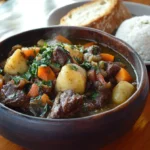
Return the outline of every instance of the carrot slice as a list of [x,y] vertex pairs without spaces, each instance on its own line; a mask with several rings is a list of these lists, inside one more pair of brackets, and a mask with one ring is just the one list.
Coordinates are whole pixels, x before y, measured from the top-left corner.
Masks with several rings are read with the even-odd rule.
[[102,60],[107,61],[109,61],[113,62],[114,60],[114,56],[110,54],[106,53],[101,53],[100,55],[102,59]]
[[61,35],[57,35],[55,38],[56,40],[63,43],[72,44],[70,40],[69,40],[65,37]]
[[47,94],[43,94],[41,97],[42,103],[45,104],[47,103],[52,106],[53,104],[51,100],[50,99]]
[[84,48],[87,48],[91,46],[97,44],[94,42],[89,42],[85,44],[84,43]]
[[1,89],[3,85],[3,81],[4,79],[2,75],[0,75],[0,89]]
[[119,82],[122,81],[126,81],[131,82],[132,81],[132,77],[131,76],[127,70],[123,68],[121,68],[117,74],[116,76],[116,80]]
[[39,88],[37,84],[33,83],[28,93],[28,96],[31,97],[35,97],[39,95]]
[[40,49],[41,48],[35,47],[31,48],[33,47],[29,48],[22,48],[22,51],[24,55],[26,58],[33,57],[34,57],[39,53]]
[[46,81],[51,80],[55,80],[56,78],[55,74],[50,67],[46,66],[39,66],[38,69],[38,77],[41,79]]

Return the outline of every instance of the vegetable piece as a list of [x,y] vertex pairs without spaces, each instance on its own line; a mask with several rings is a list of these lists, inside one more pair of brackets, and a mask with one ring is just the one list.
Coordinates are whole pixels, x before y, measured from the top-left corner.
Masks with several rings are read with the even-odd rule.
[[70,40],[69,40],[65,37],[61,35],[57,35],[55,38],[55,40],[56,40],[63,43],[72,44]]
[[0,90],[2,88],[4,79],[2,75],[0,75]]
[[86,71],[82,68],[79,66],[75,64],[68,64],[64,66],[63,66],[57,78],[56,83],[56,91],[61,91],[72,90],[76,93],[78,93],[83,94],[85,90],[86,80]]
[[42,47],[43,45],[44,47],[45,41],[42,39],[40,39],[37,43],[37,45]]
[[22,51],[25,57],[25,58],[34,57],[39,53],[40,49],[41,48],[35,47],[32,47],[28,48],[22,48]]
[[101,53],[100,55],[102,59],[102,60],[107,61],[109,61],[113,62],[114,60],[114,56],[110,54],[106,53]]
[[28,69],[27,61],[24,57],[20,49],[17,49],[13,54],[12,56],[8,58],[4,67],[4,72],[9,74],[14,75],[19,74],[17,73],[21,74],[25,73]]
[[55,74],[50,67],[46,66],[39,66],[38,69],[38,77],[43,80],[46,81],[51,80],[55,80],[56,78]]
[[89,42],[85,44],[84,43],[84,48],[87,48],[91,46],[97,44],[94,42]]
[[51,107],[53,104],[51,100],[50,100],[47,94],[43,94],[41,97],[42,103],[45,104],[49,104]]
[[120,104],[127,100],[134,92],[135,91],[135,87],[130,83],[126,81],[120,81],[114,88],[112,94],[112,99],[115,104]]
[[77,57],[79,61],[80,60],[81,63],[83,60],[83,53],[80,52],[80,51],[76,49],[72,49],[71,46],[72,45],[68,45],[66,43],[64,47],[70,54],[70,55],[72,58],[75,64],[76,62],[78,65],[78,61],[76,59]]
[[35,97],[39,95],[39,86],[37,84],[33,83],[28,93],[28,96],[31,97]]
[[104,78],[101,73],[99,73],[95,76],[97,76],[97,80],[101,82],[103,85],[107,83],[106,82]]
[[132,77],[131,76],[126,69],[122,68],[121,68],[117,74],[116,76],[116,80],[119,82],[120,81],[126,81],[131,82],[132,81]]
[[18,83],[17,88],[21,89],[25,87],[24,86],[30,81],[27,81],[26,79],[22,79],[19,81],[19,85]]

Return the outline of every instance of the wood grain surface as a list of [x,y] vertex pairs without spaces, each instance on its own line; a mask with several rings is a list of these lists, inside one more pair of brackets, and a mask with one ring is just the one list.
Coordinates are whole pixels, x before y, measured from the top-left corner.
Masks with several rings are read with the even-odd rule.
[[[150,92],[149,94],[146,106],[142,114],[137,121],[133,127],[126,135],[112,143],[113,144],[108,145],[101,150],[150,150]],[[0,137],[0,150],[26,150],[26,149],[19,146],[9,141],[1,136]],[[125,1],[130,1],[145,4],[150,5],[150,0],[127,0]],[[149,80],[150,78],[150,68],[148,68]]]

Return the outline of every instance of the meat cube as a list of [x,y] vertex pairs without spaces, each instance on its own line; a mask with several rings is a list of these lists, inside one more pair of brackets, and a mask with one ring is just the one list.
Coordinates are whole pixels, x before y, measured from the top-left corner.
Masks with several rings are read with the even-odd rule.
[[59,93],[55,99],[54,104],[50,113],[48,116],[48,118],[65,118],[72,117],[78,112],[79,112],[82,106],[83,102],[83,96],[78,94],[75,94],[72,90],[68,90],[66,91],[62,92],[64,93]]

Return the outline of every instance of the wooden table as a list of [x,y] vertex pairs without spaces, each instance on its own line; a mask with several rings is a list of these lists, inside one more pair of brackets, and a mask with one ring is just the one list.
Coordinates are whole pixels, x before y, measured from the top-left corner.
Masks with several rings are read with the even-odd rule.
[[[121,138],[117,140],[111,144],[103,148],[102,150],[150,150],[150,92],[149,94],[146,106],[142,114],[137,121],[133,127],[126,135]],[[19,146],[9,141],[1,136],[0,137],[0,150],[26,150],[26,149]],[[129,1],[136,2],[144,4],[150,5],[150,0],[126,0]],[[149,78],[150,80],[150,67],[147,67]]]

